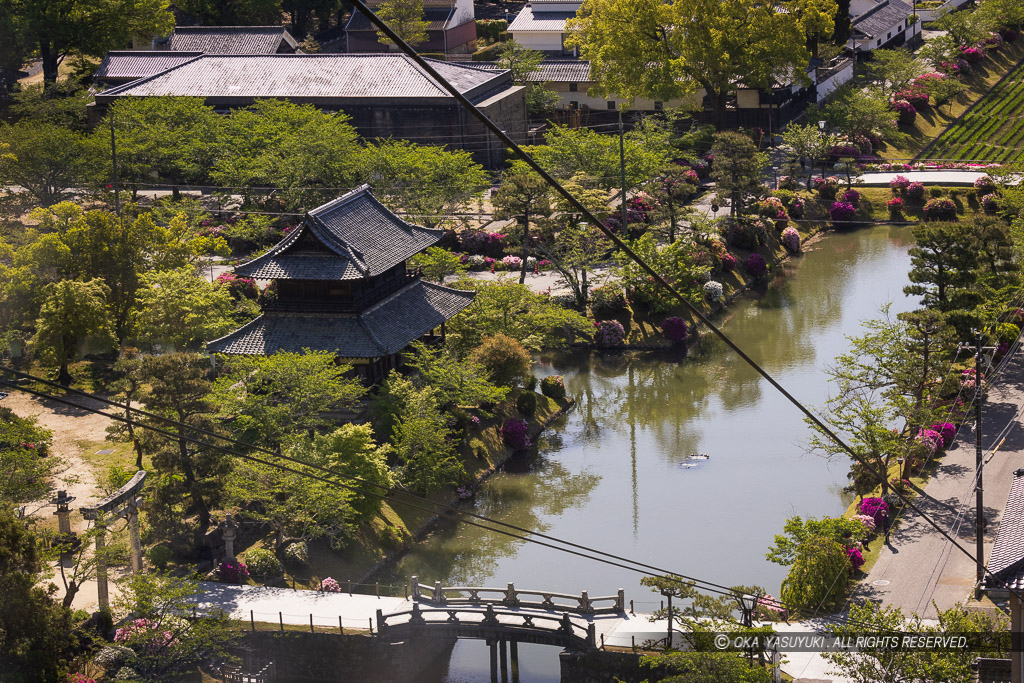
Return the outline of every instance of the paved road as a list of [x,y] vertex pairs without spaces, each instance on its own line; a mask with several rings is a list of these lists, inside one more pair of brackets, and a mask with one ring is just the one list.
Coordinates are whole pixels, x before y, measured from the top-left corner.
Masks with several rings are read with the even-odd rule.
[[[971,597],[976,577],[976,564],[954,547],[921,517],[908,509],[867,577],[855,593],[855,599],[871,599],[929,617],[936,617],[935,603],[941,611]],[[985,539],[985,557],[989,556],[1008,495],[1013,471],[1024,465],[1024,419],[1020,413],[1024,396],[1024,355],[1019,350],[988,394],[983,417],[983,445],[986,458],[984,473],[984,516],[988,523]],[[966,425],[961,428],[954,445],[943,457],[937,470],[915,502],[973,554],[975,550],[975,524],[973,478],[975,468],[974,425]],[[997,440],[1004,437],[997,450],[992,450]]]

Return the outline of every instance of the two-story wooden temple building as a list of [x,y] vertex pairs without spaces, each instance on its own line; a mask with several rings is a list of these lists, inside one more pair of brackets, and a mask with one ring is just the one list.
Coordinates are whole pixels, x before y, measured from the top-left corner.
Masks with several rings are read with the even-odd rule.
[[280,351],[300,352],[305,349],[335,352],[341,361],[352,364],[362,379],[374,384],[401,362],[400,354],[410,343],[438,330],[443,337],[445,322],[470,304],[475,294],[422,281],[417,273],[407,270],[406,259],[437,243],[443,231],[411,225],[384,207],[365,185],[309,212],[304,221],[267,252],[235,268],[237,275],[275,283],[276,299],[264,305],[262,315],[235,331],[206,345],[209,351],[228,354],[265,355]]

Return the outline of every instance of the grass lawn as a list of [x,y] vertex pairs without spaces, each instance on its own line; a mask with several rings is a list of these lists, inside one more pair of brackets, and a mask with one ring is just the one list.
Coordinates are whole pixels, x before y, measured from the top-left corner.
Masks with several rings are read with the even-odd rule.
[[[887,145],[877,152],[884,158],[890,160],[908,160],[915,157],[929,143],[943,134],[949,124],[985,95],[1002,76],[1015,67],[1024,57],[1024,40],[1019,40],[1013,43],[1008,43],[999,49],[986,51],[986,59],[974,66],[973,71],[963,79],[969,88],[950,104],[945,104],[937,109],[931,106],[918,113],[913,127],[902,127],[910,136],[909,142],[898,148]],[[940,158],[930,152],[927,158]],[[1019,116],[1019,109],[1015,113]]]

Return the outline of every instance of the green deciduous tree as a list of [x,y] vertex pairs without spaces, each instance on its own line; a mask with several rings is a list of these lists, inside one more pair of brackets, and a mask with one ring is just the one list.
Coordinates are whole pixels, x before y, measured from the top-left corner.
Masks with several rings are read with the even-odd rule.
[[518,224],[521,241],[521,257],[519,283],[524,284],[527,270],[527,259],[529,255],[531,242],[530,229],[530,218],[538,219],[550,213],[551,208],[550,203],[551,188],[541,177],[531,170],[521,166],[516,166],[505,175],[497,193],[494,197],[495,217],[500,220],[514,218]]
[[869,64],[870,74],[877,84],[891,97],[897,92],[907,89],[917,77],[924,73],[926,66],[913,52],[905,48],[872,50],[872,60]]
[[[384,0],[377,8],[376,13],[402,40],[413,46],[426,42],[428,38],[427,30],[429,23],[424,20],[423,0]],[[393,41],[381,31],[377,31],[377,36],[379,41],[387,45],[394,45]]]
[[473,160],[469,152],[430,145],[421,145],[404,140],[379,140],[361,153],[359,172],[363,180],[373,186],[375,195],[394,210],[408,213],[412,222],[433,227],[489,186],[489,178],[482,166]]
[[743,215],[748,204],[761,196],[765,190],[763,183],[763,173],[768,164],[767,154],[758,151],[756,145],[750,137],[741,133],[725,132],[716,134],[712,150],[714,161],[712,165],[712,177],[716,182],[719,202],[731,201],[731,216]]
[[422,268],[424,276],[439,283],[443,283],[445,277],[451,275],[460,276],[466,272],[468,268],[462,261],[461,256],[440,247],[432,247],[410,258],[408,262],[410,266]]
[[675,242],[679,220],[688,213],[686,206],[688,202],[697,192],[697,186],[686,180],[686,168],[678,164],[673,163],[665,166],[659,175],[650,183],[644,187],[658,202],[658,215],[668,222],[666,235],[669,242]]
[[592,326],[580,313],[562,307],[543,294],[534,293],[524,285],[505,280],[489,281],[467,278],[455,283],[456,288],[476,290],[474,304],[448,322],[448,340],[459,355],[464,355],[481,344],[483,338],[500,332],[515,339],[531,350],[563,346],[575,335],[590,333]]
[[[652,234],[648,233],[628,244],[634,251],[691,302],[698,303],[703,299],[702,283],[710,270],[710,264],[700,262],[696,257],[697,245],[690,237],[683,237],[670,244],[660,245]],[[618,269],[622,283],[630,294],[633,301],[645,304],[657,312],[665,312],[679,302],[659,284],[651,280],[650,275],[635,262],[624,256],[618,260],[622,264]]]
[[430,386],[410,393],[395,423],[392,440],[399,463],[397,471],[398,479],[404,486],[417,493],[423,494],[443,486],[462,482],[466,476],[465,469],[456,456],[454,446],[451,442],[445,414],[440,410],[437,390]]
[[47,454],[51,432],[38,426],[34,418],[21,418],[7,408],[0,407],[0,469],[4,474],[0,479],[0,507],[29,502],[47,497],[53,486],[50,478],[62,463],[55,456],[39,457]]
[[886,143],[897,145],[906,139],[906,134],[899,131],[896,114],[891,107],[886,93],[877,88],[866,88],[853,84],[847,84],[837,89],[823,108],[819,109],[815,107],[808,109],[808,119],[812,121],[825,120],[828,124],[829,129],[851,138],[859,134],[881,137]]
[[839,606],[845,597],[851,571],[851,565],[844,545],[827,536],[813,535],[807,537],[796,549],[791,570],[782,583],[780,597],[784,604],[803,609],[814,610],[822,609],[831,610]]
[[528,351],[516,340],[506,335],[500,333],[484,338],[481,344],[472,352],[472,358],[480,367],[484,368],[492,381],[499,386],[513,387],[525,382],[530,375],[532,364],[532,360]]
[[0,15],[9,15],[22,34],[31,41],[42,62],[43,80],[48,86],[57,82],[59,64],[69,55],[76,54],[101,57],[109,50],[129,46],[133,36],[158,36],[167,34],[174,27],[174,19],[167,0],[144,0],[140,1],[114,0],[5,0],[1,7]]
[[[819,57],[819,42],[831,39],[835,33],[837,14],[840,9],[836,0],[799,0],[793,4],[801,27],[805,33],[808,49],[813,57]],[[842,18],[848,21],[847,16]]]
[[781,70],[803,74],[809,59],[805,31],[791,3],[764,3],[753,0],[740,0],[723,4],[713,0],[676,0],[667,3],[656,0],[587,0],[566,27],[572,34],[566,43],[580,47],[582,58],[591,61],[591,72],[597,91],[604,95],[614,94],[631,100],[642,96],[664,101],[691,95],[703,89],[709,99],[716,125],[723,126],[727,97],[741,79],[748,87],[770,87]]
[[806,184],[807,189],[811,191],[811,183],[816,161],[825,159],[832,148],[840,142],[838,136],[821,131],[816,124],[802,124],[790,123],[783,132],[783,141],[794,150],[795,154],[806,160],[805,167],[807,171]]
[[407,364],[419,372],[415,382],[422,387],[427,386],[437,389],[446,406],[474,406],[499,402],[507,395],[508,389],[498,385],[487,378],[488,370],[476,360],[469,358],[458,359],[450,351],[440,347],[432,347],[418,341],[412,344],[414,354],[407,359]]
[[952,105],[957,97],[967,90],[967,85],[954,76],[947,76],[946,78],[936,79],[930,79],[927,84],[927,92],[932,97],[934,102],[937,107],[943,104],[949,104],[948,112],[951,112]]
[[[210,283],[196,275],[193,268],[186,268],[148,273],[142,277],[142,287],[137,296],[137,311],[134,318],[134,337],[147,344],[168,344],[179,350],[196,348],[204,342],[218,338],[235,327],[235,303],[227,289]],[[256,313],[254,309],[246,312]]]
[[810,538],[819,537],[827,538],[839,543],[845,543],[847,538],[853,541],[862,541],[865,536],[863,525],[858,521],[843,517],[824,517],[819,519],[811,518],[805,519],[800,516],[787,518],[782,534],[776,535],[766,556],[769,561],[785,566],[794,565],[800,546]]
[[498,55],[497,63],[502,68],[511,71],[513,83],[527,87],[527,112],[533,115],[550,109],[560,101],[558,94],[548,89],[544,83],[530,82],[529,75],[537,71],[544,58],[544,54],[538,50],[527,48],[514,40],[509,40],[503,43]]
[[77,356],[79,344],[85,341],[86,337],[94,337],[101,343],[113,345],[115,341],[107,305],[109,290],[99,279],[84,282],[64,280],[47,286],[33,343],[36,350],[45,360],[59,368],[58,383],[68,384],[73,380],[68,370],[68,363]]
[[[911,681],[944,681],[950,683],[966,683],[972,679],[972,664],[979,654],[974,648],[922,648],[858,647],[856,651],[829,652],[822,655],[836,667],[836,673],[853,680],[887,683],[903,683]],[[985,649],[985,656],[996,656],[1008,650],[1010,635],[1004,618],[994,618],[982,611],[966,609],[961,605],[938,611],[938,624],[927,623],[915,613],[906,617],[898,607],[884,607],[866,600],[862,605],[851,605],[847,621],[843,624],[830,625],[827,629],[830,634],[844,638],[866,633],[912,633],[924,636],[967,635]]]
[[202,25],[217,26],[240,26],[249,25],[262,26],[280,24],[282,12],[280,0],[177,0],[175,6],[198,18]]
[[233,417],[230,423],[231,430],[244,440],[269,446],[280,444],[292,436],[327,426],[331,422],[326,415],[329,411],[350,408],[366,391],[357,378],[346,376],[352,366],[336,364],[334,353],[307,350],[302,353],[277,352],[267,356],[237,356],[228,358],[225,372],[214,382],[211,399],[222,412]]
[[202,591],[196,578],[157,573],[139,573],[128,577],[120,583],[120,595],[116,598],[113,611],[115,618],[127,620],[119,642],[135,652],[130,667],[142,681],[164,681],[176,678],[201,662],[230,658],[228,649],[240,636],[226,613],[214,609],[197,613],[197,618],[190,618],[194,605],[202,600]]
[[0,157],[0,182],[6,185],[16,185],[25,189],[41,206],[50,206],[64,199],[72,189],[90,183],[97,164],[98,154],[91,141],[80,133],[59,125],[26,120],[17,123],[0,125],[0,143],[9,146],[9,153]]

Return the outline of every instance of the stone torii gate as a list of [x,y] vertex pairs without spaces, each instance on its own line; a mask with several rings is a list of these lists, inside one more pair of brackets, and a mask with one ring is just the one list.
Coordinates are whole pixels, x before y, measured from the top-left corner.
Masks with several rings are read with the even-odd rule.
[[141,490],[147,474],[145,470],[139,470],[126,484],[91,508],[82,507],[81,511],[85,519],[94,521],[99,531],[95,541],[97,557],[96,571],[98,603],[100,609],[106,609],[109,605],[107,568],[102,556],[105,545],[105,531],[108,523],[121,518],[127,519],[130,537],[132,573],[140,573],[143,567],[142,562],[138,512],[141,501],[138,495]]

